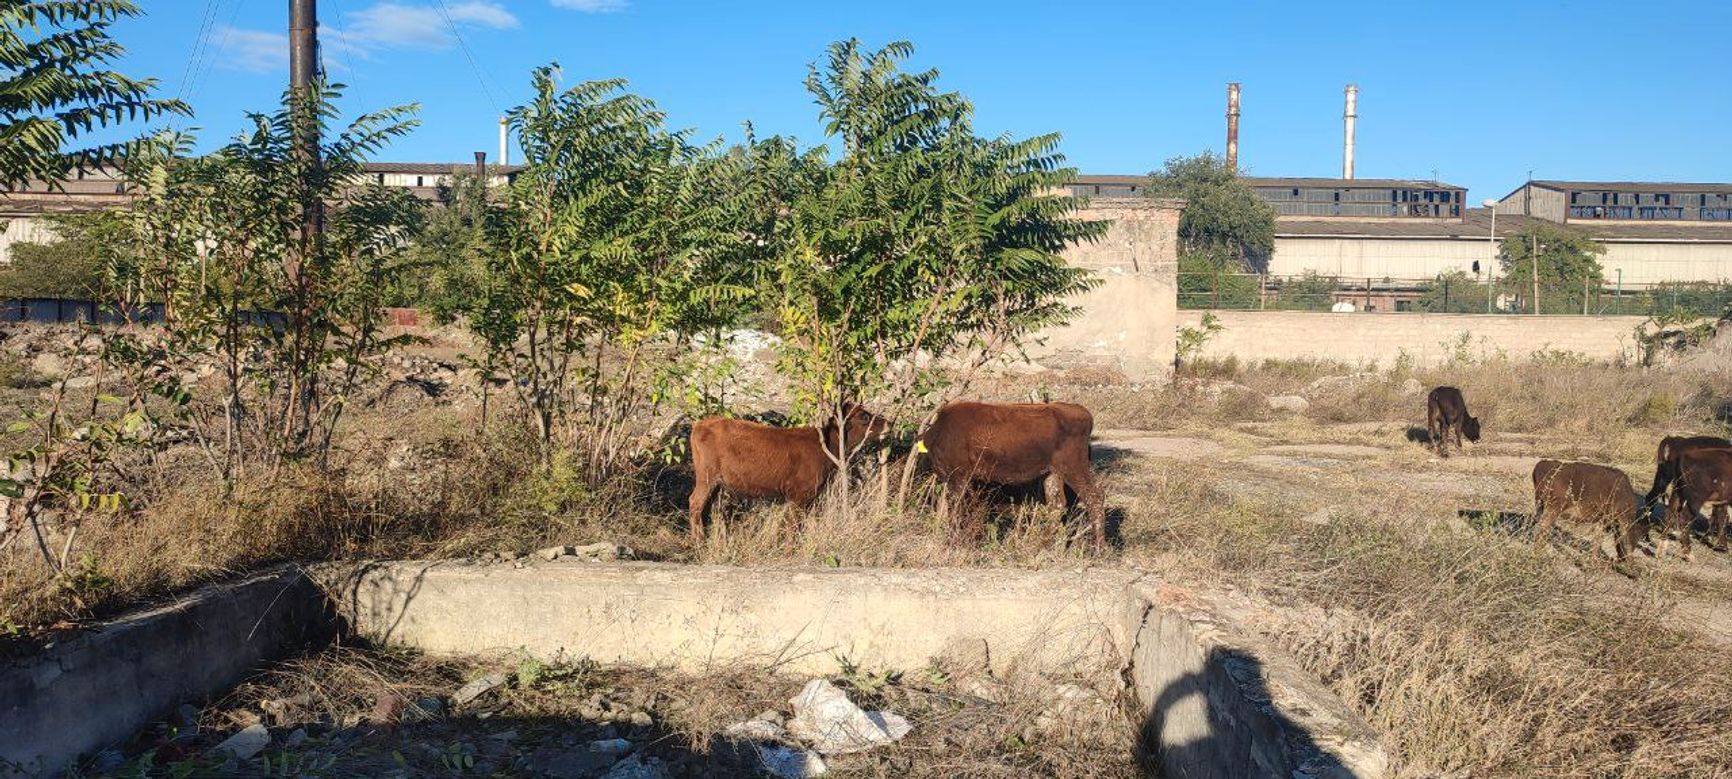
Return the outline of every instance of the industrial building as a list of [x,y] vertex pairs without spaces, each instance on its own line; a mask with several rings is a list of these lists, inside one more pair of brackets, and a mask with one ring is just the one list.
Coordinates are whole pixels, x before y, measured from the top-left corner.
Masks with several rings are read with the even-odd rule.
[[1495,208],[1499,214],[1532,216],[1560,223],[1597,224],[1620,222],[1650,223],[1659,222],[1712,223],[1732,223],[1732,184],[1649,182],[1608,182],[1537,180],[1528,182],[1499,200]]

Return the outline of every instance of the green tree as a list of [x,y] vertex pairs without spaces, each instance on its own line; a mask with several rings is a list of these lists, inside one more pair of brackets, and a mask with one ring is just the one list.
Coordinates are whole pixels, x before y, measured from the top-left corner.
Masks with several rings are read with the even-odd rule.
[[11,262],[0,270],[0,298],[42,297],[108,301],[112,296],[106,251],[125,224],[111,213],[51,216],[50,224],[55,236],[51,243],[16,243],[11,249]]
[[[1076,218],[1077,199],[1057,193],[1074,174],[1057,151],[1058,135],[982,138],[973,132],[973,106],[959,94],[936,88],[937,71],[906,72],[901,67],[913,48],[899,41],[873,52],[852,39],[831,45],[822,67],[814,63],[806,82],[840,154],[812,190],[795,195],[787,237],[771,282],[783,339],[781,369],[792,385],[797,408],[811,418],[838,418],[845,404],[872,401],[891,414],[921,416],[988,361],[1020,358],[1022,345],[1040,329],[1066,320],[1075,311],[1066,298],[1093,285],[1092,275],[1066,264],[1059,254],[1072,243],[1097,239],[1106,225]],[[841,464],[851,452],[829,452]]]
[[1558,313],[1578,313],[1582,311],[1584,294],[1597,294],[1603,282],[1603,269],[1598,259],[1606,251],[1604,246],[1585,234],[1561,225],[1534,219],[1527,228],[1504,239],[1499,250],[1503,276],[1500,285],[1516,294],[1525,309],[1531,310],[1537,257],[1537,277],[1542,311]]
[[1485,313],[1487,309],[1487,289],[1485,283],[1466,271],[1454,270],[1442,274],[1426,284],[1417,305],[1420,310],[1433,313]]
[[410,256],[418,272],[406,275],[392,296],[393,305],[425,308],[437,322],[446,323],[455,319],[462,311],[472,308],[485,275],[485,228],[491,196],[488,181],[468,171],[461,171],[437,188],[437,207],[430,210],[424,227],[410,243]]
[[72,169],[88,169],[112,163],[133,144],[109,143],[69,151],[64,147],[92,131],[131,120],[146,120],[166,114],[189,114],[189,108],[181,101],[150,98],[157,82],[153,79],[132,79],[109,68],[125,51],[110,35],[109,27],[118,20],[140,14],[136,4],[127,0],[0,0],[0,188],[15,189],[34,179],[57,183]]
[[1152,197],[1181,198],[1186,201],[1179,227],[1180,255],[1193,272],[1228,270],[1240,272],[1265,268],[1274,248],[1275,214],[1223,159],[1206,152],[1196,156],[1170,158],[1162,169],[1151,173],[1146,191]]
[[720,154],[718,145],[693,146],[686,132],[668,132],[654,103],[625,91],[623,80],[585,82],[561,91],[552,66],[533,73],[534,99],[508,114],[525,154],[525,166],[486,223],[485,273],[464,318],[488,347],[483,368],[508,377],[530,415],[549,464],[557,447],[581,446],[590,478],[603,479],[620,461],[630,422],[657,400],[661,346],[732,323],[747,309],[751,270],[733,262],[745,237],[730,187],[741,180],[742,156]]

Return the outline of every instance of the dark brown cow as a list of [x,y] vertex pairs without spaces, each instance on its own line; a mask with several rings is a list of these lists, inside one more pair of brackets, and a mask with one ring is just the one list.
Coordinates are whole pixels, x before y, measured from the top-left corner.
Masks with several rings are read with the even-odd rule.
[[1704,509],[1711,509],[1710,546],[1718,550],[1724,551],[1728,519],[1728,504],[1732,504],[1732,449],[1699,449],[1682,453],[1677,459],[1677,478],[1672,484],[1668,510],[1673,531],[1678,535],[1684,559],[1689,559],[1691,540],[1691,527],[1697,514]]
[[[837,468],[827,451],[838,451],[837,424],[833,419],[823,427],[779,428],[738,419],[708,418],[693,424],[691,442],[695,481],[689,500],[689,529],[694,540],[702,540],[704,516],[718,487],[726,488],[731,494],[753,498],[780,498],[788,503],[790,514],[808,508]],[[856,406],[849,406],[844,414],[847,446],[849,452],[884,434],[888,428],[887,421]]]
[[1656,460],[1656,471],[1652,487],[1644,499],[1645,505],[1653,505],[1678,478],[1678,458],[1686,452],[1707,449],[1723,449],[1732,448],[1732,442],[1727,439],[1713,436],[1667,436],[1662,439],[1657,447]]
[[1646,534],[1647,524],[1639,509],[1633,488],[1626,474],[1618,469],[1586,463],[1542,459],[1535,465],[1532,476],[1535,496],[1536,545],[1543,545],[1549,540],[1551,527],[1559,518],[1570,519],[1608,531],[1613,536],[1617,560],[1622,561]]
[[1093,542],[1097,551],[1105,546],[1104,494],[1093,478],[1089,447],[1093,424],[1092,414],[1082,406],[1066,403],[1000,404],[996,403],[956,402],[942,407],[918,446],[928,453],[934,474],[946,485],[947,496],[960,523],[962,499],[976,481],[1013,486],[1044,479],[1047,502],[1062,509],[1067,485],[1087,508],[1093,523]]
[[1453,436],[1457,450],[1463,449],[1462,438],[1464,434],[1469,441],[1477,442],[1480,437],[1480,427],[1478,419],[1468,414],[1465,400],[1459,389],[1449,386],[1440,386],[1430,391],[1427,401],[1427,430],[1431,441],[1435,446],[1440,457],[1448,457],[1447,440]]

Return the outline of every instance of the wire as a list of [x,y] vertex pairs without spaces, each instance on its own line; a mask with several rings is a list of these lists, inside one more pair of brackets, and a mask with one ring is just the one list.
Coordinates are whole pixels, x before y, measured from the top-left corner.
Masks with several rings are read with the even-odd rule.
[[454,21],[445,0],[438,0],[438,6],[447,24],[469,63],[486,98],[492,106],[496,114],[503,113],[498,102],[494,97],[481,68]]
[[213,26],[221,0],[206,0],[195,41],[189,52],[175,99],[186,99],[191,83],[203,61],[208,50]]
[[[221,36],[214,51],[219,55],[226,50],[230,34],[246,0],[236,0],[234,7],[229,17],[227,24],[223,26]],[[193,75],[192,81],[186,90],[186,99],[190,100],[196,97],[200,84],[214,65],[215,57],[210,57],[205,59],[201,66]]]

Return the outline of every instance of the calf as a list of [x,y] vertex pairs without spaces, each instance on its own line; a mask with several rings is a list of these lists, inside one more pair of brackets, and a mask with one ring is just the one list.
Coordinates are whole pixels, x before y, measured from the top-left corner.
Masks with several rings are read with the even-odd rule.
[[1431,441],[1435,446],[1440,457],[1448,458],[1447,439],[1452,436],[1458,450],[1463,449],[1462,438],[1464,434],[1469,441],[1478,442],[1480,437],[1480,427],[1478,419],[1468,414],[1465,399],[1458,388],[1441,385],[1430,392],[1427,401],[1427,430]]
[[[822,427],[779,428],[738,419],[708,418],[693,424],[691,442],[695,482],[689,498],[689,530],[694,541],[702,541],[704,516],[718,487],[725,487],[731,494],[754,498],[778,497],[787,502],[790,513],[808,508],[838,467],[830,455],[839,452],[838,425],[834,419]],[[852,452],[868,441],[882,436],[888,428],[887,421],[851,404],[843,413],[847,450]]]
[[1652,487],[1643,500],[1646,505],[1653,505],[1678,478],[1678,458],[1686,452],[1708,449],[1723,449],[1732,448],[1732,441],[1714,436],[1666,436],[1659,442],[1656,455],[1656,470]]
[[1711,509],[1710,547],[1724,552],[1728,518],[1728,504],[1732,504],[1732,449],[1699,449],[1682,453],[1676,458],[1677,476],[1671,487],[1668,510],[1673,530],[1679,537],[1684,558],[1689,559],[1691,540],[1691,526],[1698,512],[1704,509]]
[[1105,546],[1104,495],[1092,476],[1090,441],[1093,425],[1092,414],[1082,406],[1066,403],[1037,403],[1015,404],[956,402],[942,407],[916,447],[928,453],[933,472],[946,486],[949,500],[958,506],[974,482],[1024,484],[1043,479],[1048,504],[1063,508],[1066,486],[1073,490],[1089,512],[1093,526],[1093,544],[1097,551]]
[[1586,463],[1543,459],[1535,465],[1532,475],[1535,499],[1536,529],[1536,546],[1549,541],[1551,527],[1560,518],[1571,519],[1609,531],[1613,537],[1617,560],[1622,561],[1646,533],[1647,526],[1637,504],[1636,495],[1626,474],[1618,469]]

